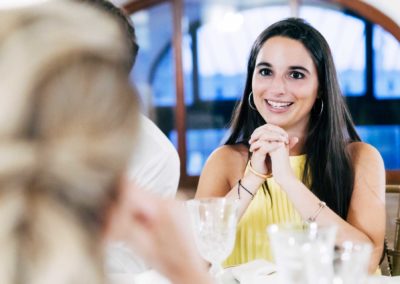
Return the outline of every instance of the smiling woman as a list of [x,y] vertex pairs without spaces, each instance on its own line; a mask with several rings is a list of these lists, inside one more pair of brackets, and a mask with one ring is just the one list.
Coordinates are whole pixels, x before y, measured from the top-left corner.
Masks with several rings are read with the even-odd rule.
[[233,115],[231,133],[224,146],[217,149],[209,158],[201,175],[196,197],[223,196],[240,200],[241,219],[238,226],[236,246],[226,265],[235,265],[259,258],[271,259],[270,245],[265,230],[268,225],[275,223],[301,223],[311,219],[321,225],[336,225],[338,229],[338,244],[346,240],[372,243],[374,250],[370,265],[370,271],[376,270],[383,247],[385,215],[385,175],[383,163],[379,153],[370,145],[360,142],[340,90],[330,49],[324,37],[309,24],[299,18],[290,18],[273,24],[261,33],[253,44],[247,67],[247,76],[243,95]]
[[317,71],[311,58],[306,49],[300,42],[284,37],[274,37],[265,43],[257,56],[255,72],[253,73],[252,86],[254,102],[260,114],[266,122],[280,126],[290,132],[292,136],[297,137],[306,131],[311,110],[317,98],[318,86]]

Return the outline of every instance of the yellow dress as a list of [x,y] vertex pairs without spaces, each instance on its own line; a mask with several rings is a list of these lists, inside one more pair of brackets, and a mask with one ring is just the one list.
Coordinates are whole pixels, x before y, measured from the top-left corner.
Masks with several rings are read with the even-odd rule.
[[[302,224],[303,220],[284,191],[283,192],[273,178],[267,179],[269,191],[265,193],[262,185],[258,190],[238,224],[234,249],[231,255],[224,261],[224,266],[230,266],[237,265],[261,258],[271,261],[272,259],[269,240],[266,229],[269,225],[277,223],[287,223]],[[296,176],[301,179],[303,174],[306,155],[290,156],[290,163]]]

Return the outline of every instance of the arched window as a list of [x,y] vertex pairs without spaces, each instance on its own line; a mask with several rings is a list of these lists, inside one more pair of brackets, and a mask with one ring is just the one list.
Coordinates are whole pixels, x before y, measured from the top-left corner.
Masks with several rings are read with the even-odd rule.
[[[206,159],[221,142],[226,132],[235,103],[242,96],[247,60],[252,42],[263,29],[272,23],[291,15],[291,7],[287,4],[257,6],[240,4],[222,6],[210,1],[203,5],[196,1],[187,1],[184,5],[183,67],[184,71],[184,87],[186,110],[186,171],[188,175],[199,176]],[[400,44],[388,31],[351,12],[326,3],[322,5],[302,4],[298,10],[298,16],[306,19],[324,35],[331,47],[338,72],[340,84],[360,134],[364,140],[376,146],[384,156],[386,169],[400,169],[400,82]],[[175,105],[175,95],[171,33],[168,41],[160,38],[165,35],[154,32],[151,49],[158,49],[158,56],[148,57],[137,63],[151,66],[145,79],[146,84],[152,86],[152,103],[155,108],[157,123],[175,144],[178,136],[171,122]],[[154,11],[149,17],[154,24],[164,16]],[[141,44],[140,25],[138,29],[139,46]],[[142,67],[135,67],[138,73],[142,72]],[[136,25],[135,13],[132,18]]]

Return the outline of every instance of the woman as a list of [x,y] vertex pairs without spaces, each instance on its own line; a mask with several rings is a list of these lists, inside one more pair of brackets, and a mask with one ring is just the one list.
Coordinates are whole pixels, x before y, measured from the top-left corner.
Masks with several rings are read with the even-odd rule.
[[189,283],[193,277],[201,284],[211,283],[204,264],[197,253],[186,227],[180,222],[181,211],[175,204],[147,195],[131,185],[126,185],[123,176],[130,156],[138,118],[137,95],[133,92],[126,70],[126,62],[130,59],[125,34],[112,18],[88,5],[81,5],[66,1],[56,1],[14,10],[0,11],[0,117],[0,283],[60,284],[107,283],[104,271],[103,252],[104,241],[121,237],[136,246],[146,260],[176,283]]
[[[0,12],[0,86],[1,90],[0,149],[0,212],[1,235],[0,283],[106,283],[106,278],[103,269],[102,255],[104,215],[127,163],[134,135],[137,103],[125,70],[122,66],[127,54],[122,31],[114,21],[96,10],[85,6],[79,7],[67,1],[56,1],[52,3],[13,10],[8,10]],[[110,42],[108,38],[114,38],[116,42]]]
[[370,265],[370,272],[376,269],[382,252],[385,227],[385,170],[380,154],[371,146],[360,141],[339,88],[336,72],[328,44],[319,32],[301,19],[291,18],[273,24],[260,34],[253,45],[249,58],[244,94],[233,116],[230,136],[224,146],[217,149],[209,158],[201,174],[196,197],[225,196],[240,200],[240,211],[243,215],[238,226],[236,245],[232,254],[226,261],[226,265],[235,265],[259,258],[271,259],[269,243],[265,230],[269,224],[276,223],[314,221],[321,225],[336,225],[338,229],[338,243],[347,240],[372,243],[374,250]]

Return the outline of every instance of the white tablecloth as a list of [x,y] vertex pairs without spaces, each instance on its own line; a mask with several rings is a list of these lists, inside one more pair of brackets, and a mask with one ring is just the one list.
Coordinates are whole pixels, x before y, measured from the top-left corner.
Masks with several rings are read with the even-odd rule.
[[[273,272],[275,269],[274,265],[262,260],[257,260],[252,262],[242,265],[225,269],[225,271],[221,278],[223,284],[279,284],[278,274]],[[149,270],[147,271],[136,275],[130,274],[109,274],[110,284],[173,284],[154,270]],[[370,276],[365,284],[400,284],[400,276],[393,277],[381,276]]]

